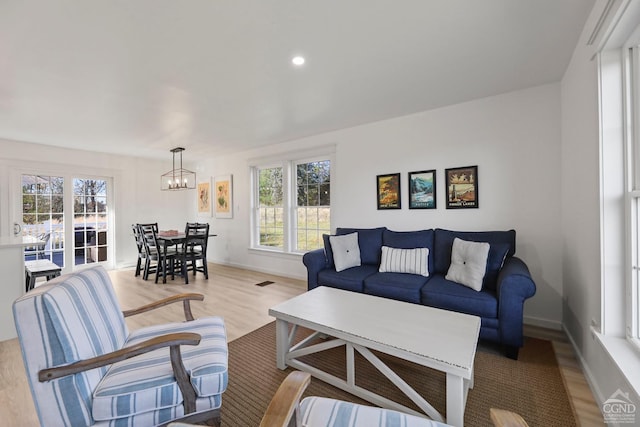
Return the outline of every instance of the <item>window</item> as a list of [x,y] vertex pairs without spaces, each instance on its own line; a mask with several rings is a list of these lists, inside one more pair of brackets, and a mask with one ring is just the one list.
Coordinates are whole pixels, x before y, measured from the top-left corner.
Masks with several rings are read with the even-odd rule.
[[105,180],[95,179],[85,179],[73,178],[74,209],[74,265],[79,265],[107,260],[107,184]]
[[258,165],[252,168],[254,208],[252,222],[254,224],[252,236],[252,247],[287,252],[306,252],[323,246],[322,235],[330,232],[330,177],[331,161],[327,156],[317,158],[293,159],[277,164]]
[[258,169],[258,186],[259,190],[258,211],[258,234],[259,238],[258,245],[276,248],[284,249],[284,222],[283,171],[283,167],[271,167],[269,168]]
[[627,292],[628,298],[626,335],[636,346],[640,347],[640,230],[640,101],[640,46],[636,45],[628,49],[627,63],[628,76],[625,94],[627,109],[626,122],[628,147],[627,148],[627,164],[628,202],[629,234],[631,237],[629,250],[631,254],[630,278]]
[[22,211],[23,235],[36,237],[45,244],[25,248],[25,260],[47,259],[64,268],[64,181],[64,177],[37,175],[22,175],[21,179],[22,197]]
[[[593,46],[597,55],[598,83],[600,158],[600,236],[601,272],[600,319],[593,317],[591,331],[636,393],[640,392],[640,378],[637,374],[637,367],[640,360],[639,332],[640,326],[638,319],[640,304],[638,293],[640,261],[640,99],[640,64],[638,51],[640,44],[640,29],[637,18],[640,4],[636,3],[617,16],[613,28],[601,31]],[[618,376],[614,369],[609,369],[605,373]],[[616,2],[615,7],[622,6],[623,2]]]
[[109,237],[110,231],[109,227],[108,188],[109,179],[89,178],[79,178],[61,172],[58,176],[35,172],[33,173],[20,173],[20,204],[11,209],[16,209],[16,218],[20,218],[21,222],[22,235],[35,237],[43,243],[25,248],[25,260],[48,259],[64,269],[71,270],[76,266],[92,263],[109,261],[108,253],[113,239]]
[[296,238],[295,250],[302,251],[312,250],[323,246],[322,234],[330,232],[330,160],[296,163],[297,192],[295,234]]

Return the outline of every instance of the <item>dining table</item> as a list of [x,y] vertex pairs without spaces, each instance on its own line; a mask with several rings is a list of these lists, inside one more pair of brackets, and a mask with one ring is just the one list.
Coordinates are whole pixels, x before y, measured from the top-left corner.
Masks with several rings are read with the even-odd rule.
[[[185,242],[186,236],[185,232],[173,230],[160,230],[157,234],[157,238],[158,242],[162,247],[163,259],[167,259],[168,250],[173,246],[177,247]],[[175,271],[173,261],[169,267],[169,271],[167,271],[166,264],[162,269],[163,283],[166,283],[167,272],[171,273],[173,279],[175,275]],[[213,237],[218,236],[215,234],[210,234],[206,237]]]

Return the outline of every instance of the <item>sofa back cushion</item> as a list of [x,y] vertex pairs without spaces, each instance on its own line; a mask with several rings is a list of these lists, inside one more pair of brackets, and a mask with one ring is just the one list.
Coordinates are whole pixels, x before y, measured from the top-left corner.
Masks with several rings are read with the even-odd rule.
[[436,229],[434,237],[434,269],[435,273],[446,274],[451,263],[451,255],[453,242],[456,237],[463,240],[478,242],[485,242],[490,244],[490,248],[487,261],[487,268],[483,282],[483,288],[495,289],[498,274],[506,257],[512,257],[515,253],[515,244],[516,234],[515,230],[501,231],[471,232],[461,232],[442,229]]
[[386,229],[386,227],[380,227],[378,228],[370,228],[366,229],[356,228],[337,228],[336,235],[343,235],[357,232],[360,252],[361,263],[379,266],[381,258],[381,250],[383,237],[383,233]]
[[429,248],[428,261],[428,269],[430,274],[434,269],[434,229],[428,229],[426,230],[400,232],[388,230],[384,230],[383,235],[383,245],[388,247],[406,249],[425,248]]

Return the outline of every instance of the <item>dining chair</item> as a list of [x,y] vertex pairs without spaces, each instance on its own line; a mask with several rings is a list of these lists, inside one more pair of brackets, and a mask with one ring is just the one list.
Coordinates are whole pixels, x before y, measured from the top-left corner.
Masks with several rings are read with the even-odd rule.
[[[109,276],[104,267],[98,265],[55,278],[17,299],[13,304],[13,313],[27,377],[41,427],[91,426],[102,427],[124,425],[131,427],[164,425],[175,420],[199,424],[220,423],[220,409],[228,381],[228,349],[224,320],[217,316],[193,319],[191,301],[205,299],[201,294],[185,293],[171,296],[139,308],[122,311]],[[125,318],[176,302],[183,304],[184,321],[155,325],[129,331]]]
[[[155,261],[155,283],[157,283],[161,274],[163,278],[163,283],[166,283],[167,275],[171,275],[172,279],[175,279],[175,270],[177,251],[175,247],[169,247],[165,244],[160,242],[158,238],[157,223],[153,224],[141,224],[139,228],[142,236],[145,248],[145,255],[151,270],[154,266],[150,264]],[[148,272],[146,272],[144,277],[145,281],[148,277]]]
[[[141,237],[138,224],[132,224],[132,229],[138,253],[137,263],[136,264],[135,277],[140,276],[142,266],[142,262],[145,258],[145,254],[144,243]],[[145,262],[146,264],[146,259]]]
[[147,224],[138,224],[138,232],[143,244],[144,255],[145,263],[143,273],[143,279],[148,281],[149,273],[156,273],[156,282],[157,284],[158,275],[162,268],[164,260],[162,254],[162,247],[157,244],[157,233],[158,227],[157,223],[149,223]]
[[[185,229],[185,240],[180,252],[179,258],[182,264],[182,272],[185,278],[185,283],[188,283],[188,272],[193,271],[194,278],[197,272],[202,272],[207,280],[208,278],[207,251],[207,247],[209,236],[209,223],[187,223]],[[201,265],[198,265],[198,261],[201,261]]]

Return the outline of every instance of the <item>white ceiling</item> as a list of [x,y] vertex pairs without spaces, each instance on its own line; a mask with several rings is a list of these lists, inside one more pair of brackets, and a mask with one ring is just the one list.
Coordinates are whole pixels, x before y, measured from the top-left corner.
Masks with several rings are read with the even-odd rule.
[[[0,138],[146,157],[168,158],[170,147],[186,146],[185,159],[224,153],[280,142],[560,80],[594,0],[135,0],[0,0]],[[296,69],[289,60],[298,53],[307,59],[305,66]]]

